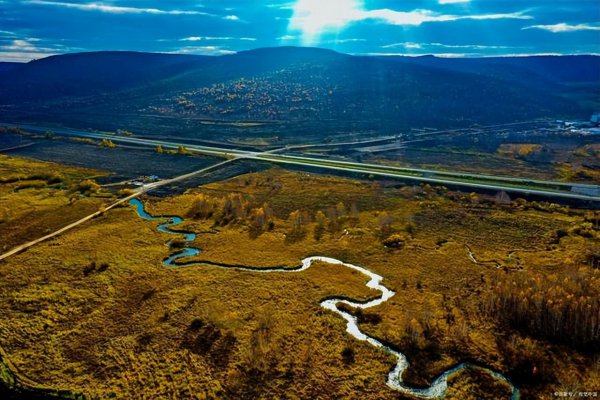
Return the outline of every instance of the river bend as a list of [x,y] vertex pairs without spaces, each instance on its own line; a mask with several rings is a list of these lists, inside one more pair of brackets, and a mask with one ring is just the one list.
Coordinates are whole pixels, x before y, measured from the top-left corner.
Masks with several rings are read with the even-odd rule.
[[[180,262],[179,259],[195,256],[201,253],[200,249],[187,246],[182,250],[172,254],[163,261],[163,265],[168,268],[201,265],[208,265],[223,268],[229,268],[260,273],[297,273],[308,269],[316,262],[322,262],[334,265],[340,265],[358,271],[370,279],[366,286],[380,292],[380,296],[367,302],[354,301],[342,298],[329,298],[320,302],[321,307],[339,315],[346,321],[346,332],[358,340],[366,342],[392,356],[396,359],[396,365],[389,373],[387,379],[387,385],[394,390],[416,397],[424,399],[438,399],[444,397],[448,388],[448,377],[466,369],[479,369],[508,384],[513,389],[511,400],[516,400],[520,398],[519,390],[503,375],[487,368],[468,363],[461,363],[443,373],[427,388],[412,388],[405,385],[402,376],[409,366],[408,358],[402,353],[361,331],[356,317],[351,314],[340,309],[337,305],[342,304],[355,308],[366,309],[380,305],[394,296],[395,292],[382,284],[383,277],[365,268],[338,260],[333,258],[316,256],[303,259],[301,265],[289,268],[283,267],[263,268],[208,262]],[[196,234],[192,232],[175,231],[170,228],[181,224],[184,220],[178,216],[152,216],[146,211],[143,203],[137,199],[133,199],[129,202],[134,206],[138,215],[145,220],[162,221],[157,228],[160,232],[182,236],[186,244],[196,240]]]

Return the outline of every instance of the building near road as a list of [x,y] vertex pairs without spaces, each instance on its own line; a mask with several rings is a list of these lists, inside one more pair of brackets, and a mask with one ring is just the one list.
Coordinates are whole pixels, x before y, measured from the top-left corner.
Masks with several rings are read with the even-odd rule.
[[131,184],[138,186],[142,186],[149,183],[154,183],[159,181],[161,179],[157,176],[155,175],[152,175],[148,176],[141,176],[130,181]]

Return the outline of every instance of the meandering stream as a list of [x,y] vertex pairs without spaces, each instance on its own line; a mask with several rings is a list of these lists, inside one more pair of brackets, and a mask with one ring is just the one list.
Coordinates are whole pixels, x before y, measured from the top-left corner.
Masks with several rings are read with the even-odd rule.
[[[447,382],[450,376],[460,371],[471,368],[481,370],[506,383],[512,388],[512,400],[518,400],[520,396],[519,391],[506,377],[490,369],[468,363],[462,363],[446,371],[437,378],[429,388],[412,388],[405,385],[402,378],[403,374],[409,366],[409,362],[404,354],[361,331],[356,317],[349,313],[341,310],[337,305],[342,304],[356,308],[365,309],[377,306],[385,302],[394,296],[395,292],[386,287],[382,283],[383,277],[365,268],[328,257],[306,257],[299,266],[288,268],[283,267],[267,268],[262,268],[224,264],[209,262],[178,262],[178,260],[187,257],[195,256],[201,253],[200,249],[187,246],[182,250],[171,255],[162,262],[165,267],[178,267],[198,265],[209,265],[224,268],[231,268],[259,273],[295,273],[303,271],[309,268],[316,262],[322,262],[335,265],[340,265],[358,271],[370,279],[366,286],[381,293],[379,297],[366,302],[355,301],[339,298],[331,298],[321,301],[320,305],[324,308],[341,316],[346,322],[346,331],[358,340],[367,342],[373,346],[382,350],[396,359],[396,366],[388,373],[387,385],[394,390],[420,398],[427,399],[435,399],[443,397],[446,393],[448,388]],[[153,216],[147,213],[143,203],[137,199],[129,201],[135,208],[140,217],[147,220],[166,221],[158,225],[158,230],[165,233],[183,236],[186,243],[190,243],[196,239],[196,234],[191,232],[176,231],[171,228],[182,223],[183,219],[177,216]]]

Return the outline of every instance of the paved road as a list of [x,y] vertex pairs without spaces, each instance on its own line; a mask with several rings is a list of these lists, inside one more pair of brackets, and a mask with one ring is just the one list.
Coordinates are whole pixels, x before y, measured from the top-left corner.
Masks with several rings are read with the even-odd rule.
[[309,166],[334,170],[392,178],[398,178],[441,185],[449,185],[480,189],[499,191],[503,191],[528,195],[534,195],[564,199],[589,201],[600,202],[600,196],[587,195],[564,191],[546,190],[537,189],[534,187],[530,188],[511,186],[499,184],[489,184],[472,182],[468,182],[457,180],[402,174],[391,171],[367,169],[368,164],[363,166],[341,165],[330,164],[325,166],[321,163],[320,159],[318,163],[308,160],[277,159],[269,157],[268,161],[276,163]]
[[[561,187],[565,190],[569,190],[574,186],[592,188],[600,188],[598,185],[573,183],[558,181],[533,179],[521,177],[515,177],[499,176],[461,172],[455,172],[416,168],[390,166],[382,164],[374,164],[354,162],[339,160],[330,160],[299,156],[285,155],[280,155],[286,159],[299,160],[310,162],[330,163],[342,166],[364,168],[402,173],[417,173],[423,175],[434,175],[438,177],[450,177],[468,179],[473,179],[511,183],[536,184],[540,185]],[[259,158],[266,158],[267,151]],[[281,157],[278,153],[275,157]]]
[[233,162],[236,158],[232,158],[194,172],[183,175],[170,179],[164,180],[141,186],[132,194],[124,198],[120,199],[97,211],[52,233],[19,246],[1,255],[0,256],[0,261],[23,251],[42,242],[58,236],[101,215],[106,212],[131,200],[145,193],[158,188],[185,180],[195,176],[203,174],[219,168],[229,163]]
[[[18,125],[21,129],[44,132],[51,129],[57,135],[80,137],[96,139],[109,139],[114,142],[134,144],[155,147],[159,145],[168,149],[176,149],[182,145],[188,150],[193,152],[217,157],[250,159],[279,164],[300,165],[325,169],[365,174],[424,182],[440,185],[450,185],[468,188],[503,191],[527,195],[531,194],[545,197],[600,202],[600,186],[498,176],[448,172],[414,168],[404,168],[336,160],[330,160],[282,154],[272,151],[264,152],[230,149],[208,146],[200,146],[177,142],[122,136],[63,128],[52,128],[27,125]],[[573,186],[586,190],[587,194],[572,192]]]

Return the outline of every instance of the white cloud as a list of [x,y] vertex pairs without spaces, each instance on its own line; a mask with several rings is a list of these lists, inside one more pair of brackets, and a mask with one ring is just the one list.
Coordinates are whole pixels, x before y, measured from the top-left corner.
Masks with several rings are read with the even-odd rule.
[[600,31],[600,25],[577,24],[557,23],[559,24],[547,25],[532,25],[521,29],[537,29],[544,30],[555,33],[569,32],[582,31]]
[[184,38],[178,40],[181,41],[187,42],[206,41],[255,41],[258,39],[251,37],[239,37],[241,38],[233,37],[226,37],[204,36],[190,36],[192,37],[188,37]]
[[117,6],[101,3],[80,3],[58,2],[43,0],[29,0],[24,3],[30,4],[69,8],[87,11],[96,11],[114,14],[144,14],[167,15],[210,15],[207,13],[194,10],[167,10],[152,8],[141,8],[133,7]]
[[470,15],[452,15],[438,14],[429,10],[417,10],[410,12],[400,12],[387,9],[366,11],[362,19],[373,19],[382,21],[392,25],[417,26],[427,22],[445,22],[463,20],[485,20],[508,19],[532,19],[532,17],[521,13],[476,14]]
[[445,22],[463,20],[527,19],[533,19],[522,12],[510,13],[453,15],[436,13],[430,10],[417,9],[409,12],[397,11],[389,9],[380,9],[366,10],[361,0],[329,0],[325,2],[321,0],[298,0],[294,7],[294,12],[289,24],[289,30],[302,32],[304,44],[314,44],[324,32],[338,31],[344,28],[349,24],[361,21],[370,20],[390,25],[405,26],[417,26],[429,22]]
[[180,41],[186,41],[188,42],[201,41],[206,39],[203,37],[195,36],[191,36],[193,37],[188,37],[180,39]]
[[382,52],[372,52],[370,53],[366,53],[356,54],[356,55],[379,56],[397,56],[412,57],[433,56],[441,58],[496,58],[519,57],[548,56],[582,55],[583,54],[587,55],[600,56],[600,53],[579,53],[577,52],[568,54],[562,53],[522,53],[502,54],[472,53],[429,53],[425,52],[405,54],[406,53]]
[[337,44],[349,43],[366,42],[367,40],[363,38],[347,38],[345,39],[337,39],[330,41]]
[[241,19],[238,16],[234,15],[228,15],[224,17],[223,18],[223,19],[233,21],[238,21]]
[[0,46],[0,50],[18,51],[29,52],[48,53],[55,52],[63,46],[55,47],[39,47],[33,43],[41,41],[41,39],[35,38],[26,38],[24,39],[14,39],[11,43],[6,45]]
[[207,55],[223,55],[234,54],[237,52],[217,46],[187,46],[168,53],[177,54],[186,54]]
[[274,8],[284,10],[290,10],[294,8],[295,2],[285,2],[287,3],[283,3],[267,4],[266,7],[269,8]]
[[471,1],[469,0],[438,0],[438,3],[441,4],[453,4],[464,3],[468,3]]
[[395,43],[382,46],[380,47],[385,48],[396,48],[400,47],[408,49],[421,49],[423,45],[419,43],[405,42],[401,42],[399,43]]
[[471,56],[471,54],[463,53],[421,53],[417,54],[415,53],[407,54],[403,53],[383,52],[370,52],[372,53],[358,54],[356,55],[377,56],[397,56],[414,57],[418,57],[428,55],[433,55],[437,57],[444,58],[462,58]]
[[4,51],[0,50],[0,61],[5,62],[28,62],[32,60],[38,59],[51,56],[58,54],[56,53],[40,53],[34,52],[8,51]]
[[277,38],[277,40],[282,41],[289,41],[298,40],[299,38],[298,36],[290,35],[285,35]]
[[459,49],[482,50],[505,49],[511,49],[516,48],[510,46],[488,45],[469,44],[463,45],[457,45],[438,43],[422,43],[404,42],[400,42],[382,46],[380,47],[385,49],[392,48],[397,48],[399,47],[407,49],[439,48],[448,49]]
[[23,62],[50,56],[66,52],[70,50],[78,50],[76,49],[70,49],[60,45],[53,45],[52,47],[42,46],[35,44],[42,41],[40,38],[28,38],[14,39],[8,44],[0,46],[0,60],[6,61]]

